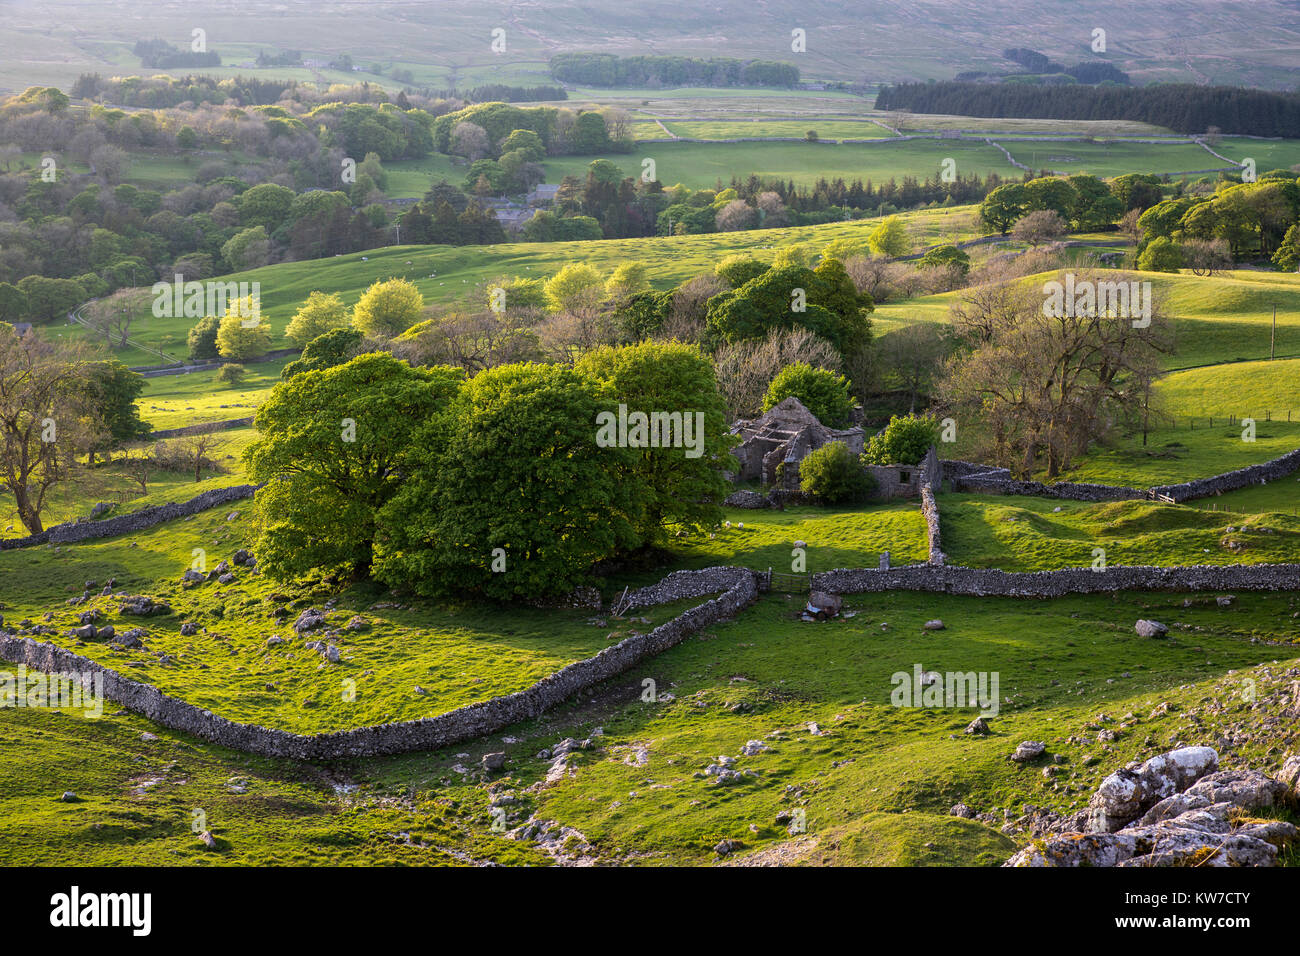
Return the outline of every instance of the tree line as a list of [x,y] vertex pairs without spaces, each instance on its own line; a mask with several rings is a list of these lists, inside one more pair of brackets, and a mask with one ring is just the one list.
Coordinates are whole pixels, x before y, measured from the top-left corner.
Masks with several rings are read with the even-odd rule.
[[996,84],[951,81],[903,84],[882,88],[875,103],[879,109],[985,117],[1136,121],[1169,128],[1179,133],[1198,134],[1216,126],[1225,133],[1290,138],[1300,136],[1300,93],[1220,86],[1208,87],[1185,84],[1159,84],[1138,88],[1112,86]]
[[800,70],[792,64],[772,61],[649,55],[621,57],[612,54],[576,52],[554,55],[549,62],[551,74],[559,82],[602,87],[660,87],[703,86],[716,87],[761,86],[791,87],[799,82]]

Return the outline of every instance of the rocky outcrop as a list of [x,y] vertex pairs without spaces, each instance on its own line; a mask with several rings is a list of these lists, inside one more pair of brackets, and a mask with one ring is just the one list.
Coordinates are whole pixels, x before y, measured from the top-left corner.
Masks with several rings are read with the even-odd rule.
[[1218,769],[1218,753],[1209,747],[1189,747],[1169,752],[1146,761],[1137,771],[1121,769],[1104,780],[1089,804],[1089,831],[1096,833],[1114,832],[1134,820],[1160,800],[1182,791],[1202,777]]
[[[1252,814],[1294,804],[1300,796],[1294,785],[1253,770],[1218,771],[1218,754],[1209,747],[1186,747],[1155,757],[1135,769],[1126,768],[1106,778],[1089,804],[1087,832],[1068,832],[1038,840],[1014,855],[1005,866],[1110,866],[1133,867],[1176,866],[1274,866],[1281,849],[1300,839],[1300,830],[1286,821],[1257,817]],[[1300,760],[1292,756],[1284,766],[1283,777],[1294,763],[1300,773]]]

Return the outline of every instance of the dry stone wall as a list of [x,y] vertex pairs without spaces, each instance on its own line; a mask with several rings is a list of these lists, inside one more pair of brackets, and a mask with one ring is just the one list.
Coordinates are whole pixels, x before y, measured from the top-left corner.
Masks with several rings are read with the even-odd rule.
[[932,487],[928,484],[921,487],[921,507],[927,531],[928,560],[930,565],[939,566],[944,565],[945,557],[941,548],[941,538],[939,510]]
[[261,485],[240,485],[209,490],[187,501],[149,507],[128,514],[101,520],[78,519],[51,527],[37,534],[15,539],[0,540],[0,550],[7,550],[43,544],[62,544],[141,531],[165,521],[196,514],[204,510],[251,497]]
[[315,761],[436,749],[489,734],[520,721],[535,717],[578,692],[624,672],[641,661],[665,651],[697,631],[735,615],[758,596],[755,573],[743,568],[713,568],[694,572],[675,572],[658,585],[636,592],[641,606],[722,591],[718,597],[706,601],[647,633],[629,637],[587,659],[571,664],[521,691],[457,709],[436,717],[315,735],[300,735],[254,725],[237,723],[166,694],[153,685],[139,682],[57,645],[0,633],[0,658],[50,673],[103,674],[104,696],[160,724],[241,751],[273,757]]
[[1092,502],[1148,499],[1160,496],[1171,498],[1176,502],[1188,501],[1238,489],[1284,477],[1300,469],[1300,448],[1270,461],[1183,483],[1158,486],[1145,490],[1121,486],[1065,482],[1047,484],[1039,482],[1013,480],[1009,470],[958,460],[946,460],[941,463],[944,480],[950,480],[954,491],[1032,496]]
[[1204,497],[1282,478],[1300,469],[1300,449],[1267,462],[1184,483],[1161,486],[1151,489],[1154,493],[1166,495],[1180,502]]
[[210,433],[225,430],[251,426],[254,420],[253,416],[196,424],[177,428],[154,431],[149,434],[148,439],[155,440]]
[[1001,570],[925,564],[886,569],[839,569],[813,575],[813,588],[839,594],[900,590],[933,592],[977,596],[1000,596],[1022,598],[1054,598],[1062,596],[1136,590],[1208,591],[1263,590],[1300,590],[1300,564],[1165,567],[1145,566],[1110,566],[1098,572],[1086,567],[1037,572],[1009,572]]

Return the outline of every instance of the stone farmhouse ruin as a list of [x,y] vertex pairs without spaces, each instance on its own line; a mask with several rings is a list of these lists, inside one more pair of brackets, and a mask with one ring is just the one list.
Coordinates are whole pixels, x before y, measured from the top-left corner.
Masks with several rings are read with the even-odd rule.
[[[835,441],[844,443],[852,454],[859,455],[864,451],[865,433],[861,425],[839,430],[825,426],[796,397],[788,397],[757,419],[737,421],[730,430],[741,439],[741,444],[732,451],[740,465],[734,477],[737,482],[756,481],[789,491],[798,491],[800,484],[799,464],[809,452]],[[932,447],[925,460],[917,466],[902,465],[866,466],[878,485],[877,495],[882,498],[919,497],[923,485],[928,483],[937,491],[941,480],[941,468],[936,451]]]

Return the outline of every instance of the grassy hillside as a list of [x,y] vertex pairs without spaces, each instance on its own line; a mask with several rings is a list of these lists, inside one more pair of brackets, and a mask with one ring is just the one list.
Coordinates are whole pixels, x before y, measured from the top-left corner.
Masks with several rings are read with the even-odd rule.
[[[606,274],[626,259],[645,263],[652,285],[663,290],[703,272],[710,272],[721,259],[741,251],[769,261],[779,246],[804,243],[816,254],[827,244],[842,237],[864,241],[879,220],[860,220],[827,225],[700,235],[554,243],[507,243],[489,246],[396,246],[321,260],[286,263],[222,277],[222,282],[260,282],[262,318],[269,323],[273,349],[289,346],[282,333],[295,311],[312,291],[338,292],[350,308],[372,282],[393,277],[406,278],[417,284],[429,305],[447,305],[472,296],[485,304],[486,292],[475,289],[500,276],[548,278],[570,262],[581,261]],[[917,246],[976,237],[974,214],[970,206],[918,211],[900,214]],[[152,316],[147,289],[137,293],[136,318],[131,327],[131,339],[172,354],[185,354],[185,337],[195,319]],[[157,363],[157,357],[134,349],[121,354],[128,364]],[[69,334],[86,335],[81,329]]]
[[1243,441],[1243,428],[1219,420],[1213,428],[1204,419],[1193,427],[1190,422],[1151,431],[1144,446],[1140,434],[1119,437],[1113,446],[1095,449],[1061,474],[1064,480],[1101,483],[1140,488],[1186,481],[1273,459],[1300,447],[1300,423],[1258,422],[1254,442]]
[[[1300,275],[1254,270],[1237,270],[1213,276],[1194,276],[1189,270],[1176,275],[1125,270],[1134,280],[1151,282],[1152,293],[1172,319],[1175,336],[1174,349],[1163,362],[1170,370],[1269,357],[1274,304],[1277,308],[1276,354],[1280,357],[1300,357]],[[959,291],[879,305],[873,318],[879,330],[886,331],[914,321],[948,322],[951,303],[963,294]],[[1274,407],[1284,410],[1292,399],[1286,391],[1269,405],[1255,406],[1256,411]],[[1055,277],[1055,272],[1026,277],[1025,284],[1037,288]],[[1191,398],[1186,388],[1174,400]],[[1261,391],[1251,402],[1265,399]]]
[[1035,498],[999,498],[970,495],[943,495],[941,502],[943,548],[951,563],[966,566],[995,567],[1013,571],[1041,571],[1094,565],[1096,547],[1103,549],[1107,565],[1158,565],[1286,563],[1300,554],[1300,517],[1292,507],[1285,514],[1265,513],[1236,518],[1198,508],[1137,502],[1090,504]]
[[[529,841],[500,840],[486,806],[494,794],[516,793],[506,824],[513,828],[530,816],[574,828],[564,852],[632,864],[711,863],[720,838],[739,840],[741,860],[845,864],[995,865],[1024,838],[999,829],[1032,806],[1078,810],[1106,773],[1181,743],[1211,743],[1227,732],[1237,742],[1223,751],[1226,765],[1273,768],[1297,741],[1294,729],[1260,738],[1233,726],[1252,717],[1227,706],[1250,677],[1270,694],[1281,675],[1260,663],[1293,657],[1295,595],[1246,593],[1225,609],[1209,595],[1131,594],[1034,602],[891,593],[848,598],[846,619],[813,625],[798,621],[798,599],[777,594],[578,700],[493,737],[442,751],[308,768],[232,754],[113,711],[97,722],[77,714],[7,710],[0,714],[0,770],[19,781],[0,802],[1,862],[358,862],[542,862]],[[78,649],[143,676],[227,715],[299,729],[354,723],[359,716],[414,716],[522,679],[530,666],[602,645],[608,631],[568,613],[440,609],[366,611],[351,592],[339,593],[338,622],[359,611],[374,628],[341,640],[343,664],[325,665],[293,643],[267,649],[269,587],[253,578],[171,595],[184,615],[146,620],[149,645],[175,658],[168,664],[91,645]],[[227,522],[222,510],[128,539],[0,556],[7,620],[53,607],[58,627],[71,621],[64,588],[116,573],[127,588],[163,593],[198,544],[221,556],[239,543],[248,519]],[[977,708],[911,709],[890,706],[893,677],[918,665],[941,671],[997,672],[999,703],[988,739],[961,735]],[[1022,739],[1041,739],[1061,760],[1055,778],[1005,759]],[[594,741],[551,781],[538,751],[567,736]],[[721,754],[735,756],[742,782],[721,787],[699,774]],[[509,754],[508,773],[492,784],[473,770],[482,752],[503,749]],[[201,852],[188,824],[198,806],[221,842],[216,853]],[[1171,638],[1145,641],[1132,631],[1138,616],[1168,622]],[[807,833],[791,837],[776,815],[798,808],[806,813]],[[990,816],[990,823],[951,818],[947,810],[960,801]],[[292,591],[293,607],[324,602],[329,591]],[[339,703],[342,676],[358,680],[358,702]],[[207,628],[191,639],[173,633],[182,616]],[[1086,510],[1049,518],[1077,530]],[[643,678],[656,680],[657,702],[640,700]],[[768,749],[746,756],[739,749],[755,739]],[[946,630],[925,631],[922,622],[938,617]],[[1100,729],[1116,730],[1115,742],[1097,741]],[[680,609],[666,606],[647,615],[652,621]],[[59,803],[63,790],[76,791],[80,802]]]
[[[182,589],[181,576],[202,549],[209,570],[251,541],[251,507],[247,501],[134,534],[75,545],[0,553],[0,585],[6,596],[5,616],[11,621],[44,619],[61,633],[78,625],[78,615],[92,608],[121,630],[144,625],[148,653],[54,635],[46,637],[233,720],[257,722],[304,734],[435,715],[462,705],[522,689],[554,670],[678,614],[688,605],[655,607],[632,621],[597,625],[589,612],[449,605],[370,609],[379,593],[366,587],[339,595],[328,626],[338,634],[298,636],[290,627],[302,607],[321,605],[328,595],[309,586],[279,588],[269,579],[235,567],[236,583]],[[116,599],[101,596],[71,608],[64,603],[92,579],[95,593],[111,577],[116,589],[148,594],[173,606],[176,614],[142,619],[118,616]],[[301,645],[312,637],[339,645],[343,661],[331,664]],[[180,625],[187,620],[201,626],[197,636],[181,636]],[[363,631],[344,630],[344,625],[357,614],[367,623]],[[347,679],[357,683],[354,701],[341,693]]]

